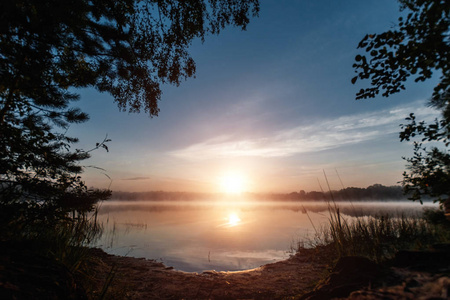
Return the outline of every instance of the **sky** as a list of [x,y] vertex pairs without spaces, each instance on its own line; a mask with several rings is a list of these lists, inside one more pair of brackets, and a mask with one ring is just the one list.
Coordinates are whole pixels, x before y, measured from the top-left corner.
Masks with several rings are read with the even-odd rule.
[[237,181],[242,191],[260,193],[282,193],[302,190],[311,191],[326,188],[325,173],[332,190],[347,187],[366,187],[373,184],[396,185],[401,181],[406,162],[402,157],[412,156],[412,144],[398,140],[399,126],[411,112],[415,112],[419,119],[431,119],[437,114],[425,105],[436,81],[407,84],[407,90],[388,98],[380,97],[368,100],[355,100],[355,94],[360,88],[369,86],[369,82],[358,82],[352,86],[350,79],[356,75],[352,68],[359,41],[368,33],[379,33],[391,28],[401,14],[396,0],[331,0],[303,1],[261,0],[261,10],[258,18],[251,19],[246,31],[228,27],[217,36],[208,36],[204,43],[195,40],[189,50],[197,65],[197,73],[179,86],[164,85],[159,117],[150,118],[146,113],[134,114],[119,111],[111,96],[91,89],[80,90],[81,100],[75,104],[90,115],[90,122],[70,126],[67,134],[81,139],[75,148],[90,149],[107,135],[112,141],[108,143],[109,152],[101,150],[93,151],[91,159],[82,163],[87,167],[83,176],[88,186],[133,192],[149,191],[224,192],[224,182]]

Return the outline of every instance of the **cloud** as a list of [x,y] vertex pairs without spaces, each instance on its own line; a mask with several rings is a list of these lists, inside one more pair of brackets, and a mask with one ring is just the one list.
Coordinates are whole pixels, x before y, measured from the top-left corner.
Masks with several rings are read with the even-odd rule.
[[149,177],[133,177],[131,178],[124,178],[120,180],[124,180],[131,181],[142,180],[147,180],[151,178]]
[[393,109],[343,116],[333,119],[321,120],[310,124],[282,130],[261,138],[244,138],[236,141],[231,135],[224,135],[195,144],[169,153],[176,157],[189,160],[199,160],[229,157],[285,157],[303,153],[309,153],[338,148],[347,145],[356,144],[384,137],[389,134],[399,132],[399,124],[404,122],[405,117],[412,111],[416,111],[420,107],[419,113],[416,114],[419,120],[437,117],[437,112],[430,108],[424,108],[422,101],[406,106],[400,106]]

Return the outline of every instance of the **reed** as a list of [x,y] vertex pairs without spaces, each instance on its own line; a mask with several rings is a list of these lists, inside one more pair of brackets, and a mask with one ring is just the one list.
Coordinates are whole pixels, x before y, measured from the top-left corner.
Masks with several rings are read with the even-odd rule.
[[348,218],[341,214],[338,207],[335,208],[330,206],[329,211],[330,216],[328,224],[321,231],[317,233],[316,244],[333,245],[339,257],[353,255],[365,256],[378,262],[384,261],[393,257],[398,250],[416,250],[429,248],[434,244],[448,242],[450,241],[448,232],[442,226],[433,223],[425,217],[418,217],[400,215],[396,216],[386,214],[373,217],[358,217]]
[[35,224],[34,229],[22,233],[21,240],[30,242],[33,246],[33,251],[38,254],[54,259],[62,263],[73,273],[77,271],[82,263],[87,258],[90,246],[94,241],[100,237],[102,231],[102,227],[97,221],[95,217],[83,215],[75,218],[70,218],[56,222],[52,224]]
[[338,257],[354,255],[364,256],[379,262],[392,258],[398,250],[417,250],[431,248],[434,244],[445,243],[450,243],[450,221],[445,218],[444,213],[442,209],[430,209],[425,211],[423,216],[419,216],[399,214],[384,214],[372,216],[359,216],[355,209],[351,217],[342,214],[340,208],[336,203],[325,172],[324,174],[329,193],[329,199],[325,199],[328,207],[328,223],[318,231],[314,228],[316,233],[313,240],[310,239],[309,244],[316,247],[325,245],[334,247]]

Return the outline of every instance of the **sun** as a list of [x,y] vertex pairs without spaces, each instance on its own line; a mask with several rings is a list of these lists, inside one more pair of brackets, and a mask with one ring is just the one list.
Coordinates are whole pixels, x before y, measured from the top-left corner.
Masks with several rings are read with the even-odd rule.
[[245,188],[245,179],[241,174],[237,173],[228,173],[226,174],[220,178],[220,184],[222,192],[229,194],[238,194],[242,193]]

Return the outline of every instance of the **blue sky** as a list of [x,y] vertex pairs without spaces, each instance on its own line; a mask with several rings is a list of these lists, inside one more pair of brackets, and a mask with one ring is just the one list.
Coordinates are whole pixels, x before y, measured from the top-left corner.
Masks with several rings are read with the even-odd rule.
[[259,18],[252,19],[246,31],[230,28],[225,29],[220,35],[207,37],[204,43],[197,41],[189,49],[197,65],[196,78],[190,78],[178,87],[164,86],[159,117],[151,118],[144,114],[131,114],[120,112],[109,95],[90,90],[81,90],[81,100],[76,104],[90,115],[91,120],[85,124],[72,126],[67,134],[81,138],[77,148],[90,149],[107,134],[113,140],[109,144],[110,152],[96,151],[86,165],[94,165],[105,169],[112,182],[99,169],[87,168],[84,177],[88,185],[126,191],[143,191],[150,190],[220,192],[221,177],[236,176],[243,180],[244,190],[255,192],[288,192],[302,190],[320,190],[318,180],[324,185],[323,169],[327,174],[333,189],[342,187],[336,175],[336,169],[344,185],[364,187],[376,183],[394,185],[401,180],[405,164],[401,156],[410,156],[412,147],[407,143],[400,143],[398,137],[399,125],[410,112],[416,112],[420,118],[432,118],[436,113],[424,106],[431,93],[434,81],[418,84],[409,84],[406,91],[386,99],[381,97],[369,100],[355,100],[355,93],[369,82],[349,83],[355,74],[352,66],[359,42],[365,34],[385,31],[394,25],[400,13],[397,0],[336,1],[262,1]]

